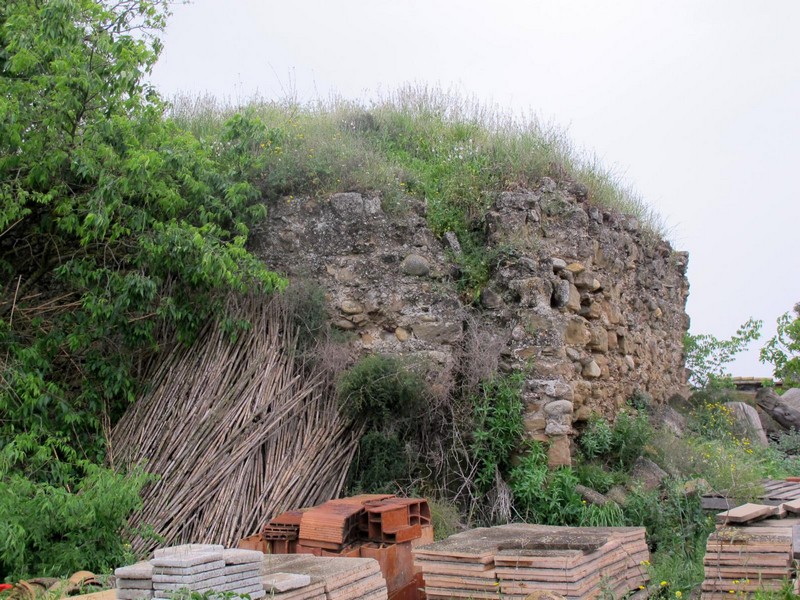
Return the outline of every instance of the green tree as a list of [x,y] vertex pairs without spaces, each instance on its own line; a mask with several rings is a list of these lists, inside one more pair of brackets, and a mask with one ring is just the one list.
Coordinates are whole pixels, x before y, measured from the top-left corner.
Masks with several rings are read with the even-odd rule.
[[730,378],[726,368],[729,363],[753,341],[759,339],[762,321],[750,318],[738,328],[735,334],[726,340],[721,340],[710,334],[686,335],[684,339],[684,348],[686,360],[686,366],[691,372],[689,382],[697,389],[726,387]]
[[[232,329],[221,311],[226,293],[266,293],[284,284],[245,248],[250,224],[264,215],[265,208],[240,159],[244,147],[257,160],[260,137],[268,134],[255,118],[241,115],[227,124],[222,148],[208,148],[164,117],[165,105],[145,80],[162,49],[157,36],[169,11],[166,0],[9,0],[0,4],[0,283],[0,482],[26,492],[20,499],[62,498],[53,489],[75,492],[89,474],[96,481],[107,481],[91,466],[107,460],[104,435],[138,392],[142,367],[166,340],[190,341],[202,325],[213,317]],[[0,535],[0,572],[19,572],[20,548],[35,541],[23,531],[16,529]],[[7,504],[0,504],[0,522],[18,523],[5,513]],[[85,491],[84,510],[97,509]]]
[[777,334],[769,340],[761,350],[760,355],[761,362],[772,364],[774,368],[774,377],[783,381],[784,387],[800,387],[800,302],[793,307],[794,316],[788,312],[777,319]]

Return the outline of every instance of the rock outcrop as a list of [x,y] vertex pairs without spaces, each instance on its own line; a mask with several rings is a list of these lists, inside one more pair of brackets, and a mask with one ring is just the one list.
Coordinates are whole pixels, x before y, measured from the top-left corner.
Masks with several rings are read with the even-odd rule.
[[546,178],[536,190],[502,193],[484,219],[488,254],[495,257],[491,278],[475,300],[462,298],[456,286],[457,269],[451,258],[461,250],[455,234],[437,238],[426,225],[424,204],[417,202],[401,215],[385,214],[378,199],[351,192],[322,199],[293,199],[271,207],[269,217],[254,234],[254,250],[277,271],[314,280],[325,288],[334,326],[355,333],[355,343],[362,351],[424,356],[441,370],[449,369],[465,339],[476,327],[485,333],[482,344],[500,350],[498,361],[507,369],[524,369],[528,375],[524,391],[526,428],[531,437],[550,442],[550,465],[566,464],[570,459],[570,441],[575,426],[595,412],[611,419],[635,391],[647,392],[659,403],[685,385],[682,338],[688,327],[686,309],[688,254],[673,251],[669,244],[642,230],[636,219],[586,203],[581,195]]

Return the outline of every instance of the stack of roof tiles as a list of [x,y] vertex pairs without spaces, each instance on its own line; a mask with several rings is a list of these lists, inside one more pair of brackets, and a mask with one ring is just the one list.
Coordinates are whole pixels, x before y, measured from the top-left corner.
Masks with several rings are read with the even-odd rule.
[[[308,555],[266,555],[262,564],[262,581],[265,589],[270,590],[270,597],[281,600],[351,600],[361,598],[368,600],[388,600],[388,590],[379,566],[375,560],[358,558],[326,557],[319,557]],[[282,587],[283,583],[305,576],[308,582],[304,585],[288,589]]]
[[649,558],[644,528],[585,528],[555,527],[525,524],[514,524],[497,527],[476,529],[455,535],[441,542],[416,548],[414,552],[415,565],[422,569],[426,596],[430,598],[461,598],[484,599],[498,598],[520,600],[537,591],[550,591],[572,600],[587,600],[608,592],[621,597],[629,592],[642,593],[649,577],[644,565]]
[[796,594],[800,589],[800,584],[795,571],[795,560],[800,558],[800,501],[796,500],[776,506],[755,504],[746,504],[717,515],[717,530],[709,536],[704,562],[705,578],[701,588],[701,600],[714,600],[733,597],[746,597],[756,592],[782,590],[789,582]]

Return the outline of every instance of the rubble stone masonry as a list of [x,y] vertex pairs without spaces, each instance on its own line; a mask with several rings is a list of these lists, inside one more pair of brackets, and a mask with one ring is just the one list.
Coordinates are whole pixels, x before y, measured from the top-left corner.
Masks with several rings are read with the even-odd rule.
[[502,348],[502,367],[526,370],[524,393],[526,429],[532,438],[550,442],[550,465],[568,464],[574,427],[596,413],[612,419],[634,392],[646,392],[658,403],[685,388],[682,341],[690,320],[685,312],[688,287],[686,276],[688,253],[674,251],[669,243],[642,229],[637,219],[585,203],[585,191],[578,186],[561,186],[545,177],[536,190],[501,193],[484,219],[488,252],[498,256],[496,268],[476,303],[467,304],[456,288],[456,269],[452,257],[461,250],[452,233],[439,240],[427,227],[424,204],[412,201],[402,214],[385,214],[378,198],[349,192],[319,199],[286,199],[271,207],[269,217],[254,231],[253,248],[272,268],[294,277],[308,278],[324,287],[333,326],[352,333],[358,351],[421,356],[439,369],[450,369],[470,323],[491,334],[495,346]]

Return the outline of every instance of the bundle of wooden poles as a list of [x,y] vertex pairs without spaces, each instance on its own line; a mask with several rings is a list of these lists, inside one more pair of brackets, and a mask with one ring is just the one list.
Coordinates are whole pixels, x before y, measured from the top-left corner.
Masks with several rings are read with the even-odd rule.
[[[250,327],[231,336],[210,323],[191,347],[178,346],[163,356],[150,380],[149,393],[132,405],[111,433],[111,447],[116,465],[137,466],[159,477],[143,490],[144,509],[133,517],[130,525],[151,528],[167,545],[186,542],[235,545],[238,539],[257,529],[273,515],[292,507],[317,505],[339,494],[358,443],[359,432],[340,414],[329,376],[298,358],[298,337],[287,302],[279,296],[270,301],[252,298],[230,299],[228,313],[232,318],[248,320]],[[146,551],[156,542],[138,537],[133,550]]]

